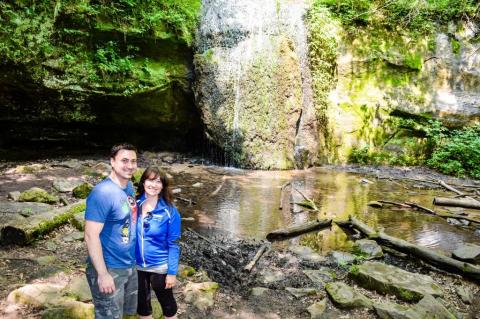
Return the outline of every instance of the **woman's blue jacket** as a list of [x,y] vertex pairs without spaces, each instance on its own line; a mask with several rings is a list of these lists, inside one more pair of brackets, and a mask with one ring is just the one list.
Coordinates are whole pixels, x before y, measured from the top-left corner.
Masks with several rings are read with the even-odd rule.
[[156,208],[143,218],[142,215],[142,206],[147,196],[143,193],[137,201],[138,217],[136,231],[137,238],[136,245],[136,261],[139,266],[143,268],[159,266],[168,263],[167,275],[177,275],[180,252],[179,241],[181,234],[181,218],[175,206],[167,204],[163,197],[157,202]]

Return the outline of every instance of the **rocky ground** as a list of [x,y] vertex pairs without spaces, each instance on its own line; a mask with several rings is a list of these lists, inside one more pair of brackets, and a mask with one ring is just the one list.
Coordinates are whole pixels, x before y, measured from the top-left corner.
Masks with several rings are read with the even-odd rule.
[[[380,294],[374,289],[362,287],[354,274],[367,272],[370,265],[365,254],[355,255],[339,252],[324,256],[320,256],[306,247],[296,246],[281,249],[264,241],[226,237],[220,232],[215,236],[206,237],[191,229],[184,226],[182,237],[182,271],[175,291],[179,305],[179,318],[378,318],[379,313],[384,318],[391,318],[394,308],[398,318],[417,318],[422,313],[428,313],[425,318],[433,318],[434,310],[440,318],[480,318],[480,286],[473,281],[441,271],[418,260],[391,250],[384,250],[384,256],[377,261],[417,274],[427,275],[442,289],[442,296],[436,305],[436,299],[423,299],[424,304],[430,305],[426,311],[420,296],[408,301],[402,300],[406,296],[411,298],[412,293],[400,295],[392,293]],[[26,246],[5,245],[0,248],[0,318],[54,318],[55,303],[46,307],[36,299],[19,297],[7,300],[8,294],[16,289],[33,284],[53,285],[64,297],[68,295],[84,305],[89,305],[89,296],[75,290],[74,295],[68,287],[78,278],[83,278],[86,252],[81,232],[68,223]],[[0,203],[7,202],[7,195],[14,191],[23,191],[33,187],[40,187],[61,198],[53,207],[77,201],[71,192],[57,192],[52,187],[53,181],[60,179],[96,183],[109,171],[105,161],[94,157],[81,159],[62,159],[31,163],[0,163]],[[140,159],[140,167],[153,164],[164,167],[175,181],[175,187],[182,189],[177,203],[185,218],[207,218],[195,215],[194,208],[187,200],[195,202],[215,190],[225,173],[219,168],[204,166],[205,161],[197,158],[188,158],[181,154],[167,153],[143,153]],[[346,170],[364,175],[368,178],[412,179],[412,184],[441,178],[456,183],[472,184],[476,181],[450,179],[425,169],[401,169],[346,166],[338,167],[329,167],[334,170]],[[253,257],[262,245],[267,245],[268,249],[250,273],[242,269]],[[380,304],[392,302],[400,304],[382,312]],[[193,187],[198,182],[202,182],[202,187]],[[4,218],[9,215],[2,212]]]

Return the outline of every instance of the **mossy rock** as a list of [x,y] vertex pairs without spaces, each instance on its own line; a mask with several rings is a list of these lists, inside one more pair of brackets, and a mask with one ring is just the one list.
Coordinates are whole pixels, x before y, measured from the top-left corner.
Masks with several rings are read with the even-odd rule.
[[83,211],[81,211],[72,216],[70,222],[76,229],[80,231],[84,231],[85,223],[85,212]]
[[89,183],[82,183],[82,184],[74,188],[72,192],[74,197],[81,199],[86,199],[93,188],[93,187],[94,186]]
[[193,267],[185,265],[180,265],[179,268],[177,276],[181,279],[184,279],[195,274],[196,272],[196,271]]
[[89,304],[77,301],[72,300],[68,300],[54,307],[47,309],[43,312],[42,319],[94,319],[94,308],[93,304]]
[[46,190],[37,187],[33,187],[21,193],[19,197],[18,201],[23,202],[38,202],[52,204],[58,203],[59,199],[57,196],[49,194]]
[[328,294],[333,301],[338,307],[346,309],[350,309],[354,308],[365,307],[371,309],[373,308],[373,303],[370,299],[346,284],[341,282],[332,282],[326,284],[325,288]]

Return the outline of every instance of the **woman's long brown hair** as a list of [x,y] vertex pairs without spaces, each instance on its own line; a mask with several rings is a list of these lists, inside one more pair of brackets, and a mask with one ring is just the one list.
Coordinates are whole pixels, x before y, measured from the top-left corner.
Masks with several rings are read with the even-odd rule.
[[173,200],[173,195],[170,187],[170,183],[168,178],[165,172],[156,167],[150,166],[144,171],[139,182],[137,190],[137,199],[145,192],[144,185],[145,180],[150,179],[155,179],[160,178],[162,185],[162,190],[159,195],[159,199],[163,197],[166,202],[170,205],[174,205]]

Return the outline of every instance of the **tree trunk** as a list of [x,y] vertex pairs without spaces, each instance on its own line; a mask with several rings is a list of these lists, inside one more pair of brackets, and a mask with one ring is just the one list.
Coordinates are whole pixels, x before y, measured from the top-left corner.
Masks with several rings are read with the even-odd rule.
[[[350,216],[349,223],[350,225],[363,233],[363,234],[385,246],[393,248],[401,252],[409,254],[420,258],[433,265],[446,270],[457,273],[470,278],[474,279],[478,282],[480,282],[480,267],[474,265],[469,263],[462,262],[435,252],[430,249],[415,245],[403,240],[386,234],[382,231],[376,232],[367,225],[354,217]],[[339,225],[345,226],[346,222],[340,222]]]
[[435,197],[433,201],[433,205],[444,206],[462,207],[467,208],[480,209],[480,202],[477,201],[473,199],[465,198],[453,198],[439,197]]
[[271,241],[272,240],[284,239],[285,238],[292,237],[314,230],[330,227],[333,220],[329,219],[327,220],[318,220],[300,225],[296,226],[293,226],[283,229],[276,230],[268,234],[267,234],[266,238]]

